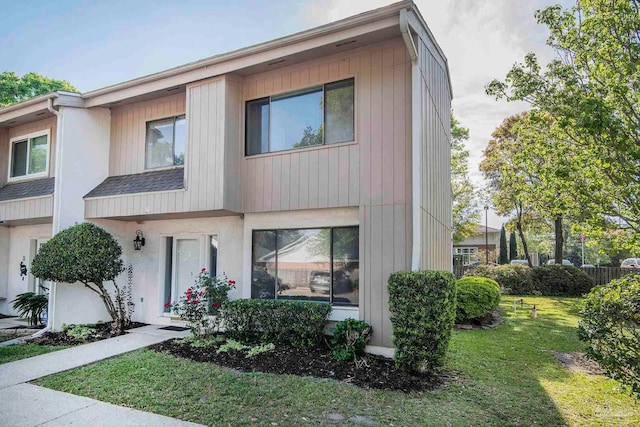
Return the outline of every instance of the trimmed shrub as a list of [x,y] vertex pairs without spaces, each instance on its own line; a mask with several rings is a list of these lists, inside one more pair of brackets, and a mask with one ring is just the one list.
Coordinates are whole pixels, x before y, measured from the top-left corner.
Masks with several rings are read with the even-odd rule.
[[589,292],[594,286],[594,281],[585,272],[574,266],[557,265],[535,266],[531,271],[534,290],[538,292],[542,295],[555,296],[581,296]]
[[620,279],[615,280],[604,286],[594,288],[584,299],[580,306],[580,313],[582,317],[578,327],[579,338],[587,343],[586,355],[597,361],[607,376],[617,380],[628,388],[640,400],[640,274],[632,274]]
[[331,309],[330,305],[321,303],[277,300],[247,299],[238,299],[226,302],[223,306],[222,314],[226,335],[242,342],[261,343],[270,343],[300,347],[310,347],[318,344],[323,335],[324,327]]
[[395,349],[395,363],[397,367],[414,372],[420,371],[432,375],[437,372],[444,362],[456,314],[455,304],[456,294],[455,278],[452,273],[439,271],[421,271],[417,272],[396,272],[389,277],[389,304],[393,334],[393,342]]
[[465,277],[457,281],[456,285],[457,289],[456,306],[456,322],[460,323],[464,323],[474,319],[482,317],[496,309],[500,301],[500,294],[498,284],[494,281],[490,279],[479,277]]
[[530,267],[523,265],[510,265],[495,266],[481,265],[466,272],[464,276],[470,276],[487,277],[497,282],[500,287],[501,293],[515,295],[530,295],[534,294],[534,290]]
[[337,323],[335,327],[331,331],[333,334],[331,341],[333,348],[333,354],[336,359],[342,361],[350,360],[362,355],[372,332],[371,326],[364,321],[348,318]]

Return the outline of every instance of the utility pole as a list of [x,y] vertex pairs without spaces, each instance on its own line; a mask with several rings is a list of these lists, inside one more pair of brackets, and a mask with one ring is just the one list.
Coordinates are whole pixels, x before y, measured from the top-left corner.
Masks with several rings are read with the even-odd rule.
[[485,264],[489,264],[488,243],[488,212],[489,206],[485,204],[484,210],[485,208]]
[[585,234],[583,233],[581,233],[581,239],[582,257],[582,265],[586,264],[585,263]]

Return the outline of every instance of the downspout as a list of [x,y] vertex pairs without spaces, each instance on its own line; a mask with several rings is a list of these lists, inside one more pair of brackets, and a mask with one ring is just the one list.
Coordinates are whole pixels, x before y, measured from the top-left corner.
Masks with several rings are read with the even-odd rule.
[[411,135],[412,157],[412,245],[411,268],[414,272],[420,269],[421,251],[421,179],[422,175],[421,154],[422,131],[421,108],[421,79],[418,59],[419,59],[418,51],[411,33],[411,28],[409,22],[408,11],[404,9],[400,11],[400,30],[410,56],[412,63],[412,85],[411,114],[412,130]]
[[[54,206],[53,217],[54,221],[52,225],[52,235],[58,231],[56,225],[56,211],[57,205],[56,200],[56,194],[59,194],[60,182],[59,184],[60,168],[60,154],[62,147],[62,140],[61,136],[62,132],[62,116],[59,111],[54,108],[53,103],[53,99],[49,97],[47,108],[49,111],[57,117],[56,147],[55,158],[56,171],[55,169],[56,178],[54,184]],[[53,330],[55,308],[55,304],[57,287],[55,282],[52,282],[50,287],[48,300],[47,315],[47,325],[45,328],[33,335],[35,337],[39,336],[48,331]]]

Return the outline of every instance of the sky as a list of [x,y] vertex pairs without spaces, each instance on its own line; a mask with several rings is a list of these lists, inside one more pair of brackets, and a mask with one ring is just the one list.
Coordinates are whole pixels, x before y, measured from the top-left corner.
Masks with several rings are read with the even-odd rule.
[[[89,91],[300,31],[392,3],[386,0],[291,0],[249,1],[190,0],[174,1],[159,0],[47,1],[21,1],[0,0],[0,72],[7,70],[22,74],[32,71],[53,78],[67,80],[82,92]],[[549,33],[545,27],[536,23],[534,11],[559,2],[570,7],[572,0],[414,0],[448,59],[454,96],[452,103],[454,114],[464,127],[469,128],[470,172],[473,182],[480,187],[484,184],[478,165],[493,130],[508,116],[526,110],[527,105],[495,100],[484,93],[484,86],[494,78],[503,79],[510,68],[530,51],[536,52],[544,63],[555,54],[545,43]],[[489,226],[498,227],[505,221],[489,211]]]

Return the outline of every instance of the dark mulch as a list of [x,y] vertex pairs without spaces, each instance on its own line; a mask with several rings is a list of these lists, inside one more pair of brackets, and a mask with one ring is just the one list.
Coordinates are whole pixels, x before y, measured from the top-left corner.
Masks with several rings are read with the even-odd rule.
[[[58,346],[59,345],[78,345],[114,337],[119,335],[112,329],[112,323],[108,322],[89,325],[84,325],[96,331],[82,340],[69,336],[65,331],[50,332],[46,332],[42,335],[28,342],[40,345]],[[132,322],[130,326],[126,329],[132,329],[148,325],[147,324],[138,322]]]
[[192,347],[188,341],[172,340],[150,346],[152,350],[195,361],[211,363],[244,372],[256,372],[278,374],[285,374],[338,380],[366,388],[393,390],[400,390],[405,392],[433,390],[442,383],[441,379],[412,374],[395,368],[393,360],[367,354],[364,358],[365,365],[357,367],[354,362],[341,362],[334,359],[329,348],[319,347],[300,349],[282,346],[246,359],[246,351],[230,350],[226,352],[216,353],[217,346],[207,347]]
[[500,310],[495,311],[491,312],[482,317],[470,320],[468,323],[462,324],[456,324],[455,327],[456,330],[462,330],[485,329],[491,329],[496,327],[502,324],[503,321]]
[[584,352],[568,352],[550,351],[558,360],[561,365],[573,372],[581,372],[592,375],[605,375],[596,361],[586,358]]

